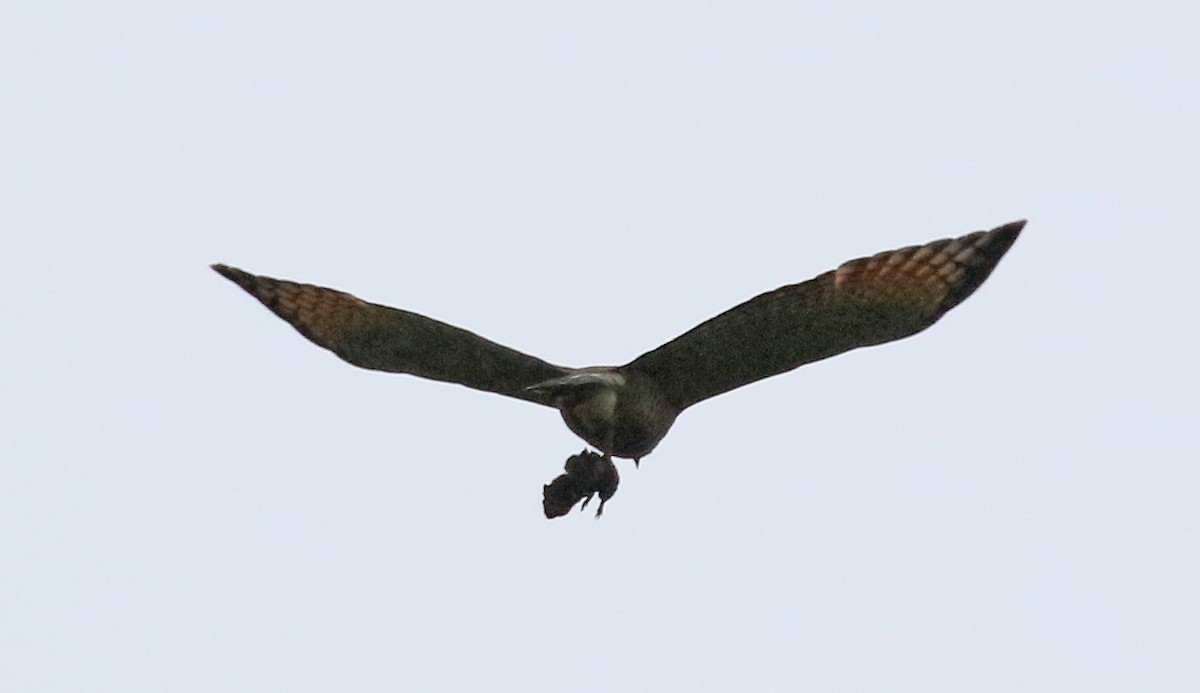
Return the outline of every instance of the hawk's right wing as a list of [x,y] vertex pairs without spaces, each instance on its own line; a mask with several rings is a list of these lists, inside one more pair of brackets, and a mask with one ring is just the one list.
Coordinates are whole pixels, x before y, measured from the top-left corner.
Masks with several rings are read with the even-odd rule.
[[363,301],[349,294],[332,289],[256,275],[221,264],[214,264],[212,268],[247,291],[312,342],[333,352],[348,363],[368,369],[408,374],[462,385],[552,406],[544,393],[527,390],[528,386],[568,374],[570,370],[490,341],[471,332],[413,313]]
[[850,261],[811,280],[766,292],[701,324],[672,341],[635,359],[622,369],[650,376],[679,410],[698,402],[741,386],[852,349],[900,339],[927,328],[970,295],[985,280],[1025,226],[1023,219],[986,231],[977,231],[955,239],[943,239]]

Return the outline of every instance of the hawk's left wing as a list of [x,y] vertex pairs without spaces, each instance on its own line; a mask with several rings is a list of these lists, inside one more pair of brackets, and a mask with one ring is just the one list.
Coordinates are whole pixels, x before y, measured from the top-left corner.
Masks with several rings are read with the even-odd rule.
[[656,381],[672,404],[681,410],[695,403],[752,382],[859,347],[869,346],[907,337],[927,328],[977,289],[1015,241],[1026,222],[1021,220],[989,230],[880,253],[871,257],[852,260],[809,281],[776,289],[758,296],[719,315],[624,366],[623,370],[641,373]]

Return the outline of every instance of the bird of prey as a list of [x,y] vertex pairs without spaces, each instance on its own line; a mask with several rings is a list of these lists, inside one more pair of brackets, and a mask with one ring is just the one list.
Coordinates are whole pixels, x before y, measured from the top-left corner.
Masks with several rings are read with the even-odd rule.
[[252,274],[220,263],[211,267],[252,295],[308,339],[355,366],[461,384],[559,409],[568,428],[600,452],[584,451],[567,459],[565,473],[543,488],[543,509],[548,518],[564,515],[578,502],[600,495],[597,517],[615,492],[619,479],[612,457],[632,458],[636,463],[655,449],[680,413],[696,403],[753,382],[853,349],[897,340],[923,331],[972,294],[983,283],[1026,225],[1022,221],[852,260],[812,279],[761,294],[706,321],[686,333],[622,366],[562,367],[493,342],[471,332],[412,312],[371,303],[337,290]]

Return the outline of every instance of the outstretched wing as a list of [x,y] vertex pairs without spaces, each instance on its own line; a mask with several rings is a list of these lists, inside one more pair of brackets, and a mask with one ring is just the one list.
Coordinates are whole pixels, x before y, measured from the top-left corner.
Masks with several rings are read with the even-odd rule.
[[679,409],[752,382],[856,348],[898,340],[927,328],[978,288],[1018,236],[1026,221],[1020,220],[986,231],[978,231],[953,239],[944,239],[852,260],[809,281],[776,289],[758,296],[711,319],[623,367],[650,376]]
[[530,385],[565,375],[569,370],[490,341],[471,332],[413,313],[363,301],[349,294],[327,288],[256,275],[221,264],[213,264],[212,268],[247,291],[312,342],[333,352],[348,363],[367,369],[407,374],[466,386],[552,406],[544,393],[525,390]]

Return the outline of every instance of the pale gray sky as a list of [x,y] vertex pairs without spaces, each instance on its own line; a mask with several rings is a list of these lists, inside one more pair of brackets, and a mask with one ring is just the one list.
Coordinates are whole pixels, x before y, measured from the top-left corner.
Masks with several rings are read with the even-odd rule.
[[[1200,457],[1197,453],[1200,175],[1200,11],[1195,3],[839,3],[834,10],[796,3],[203,3],[12,2],[0,9],[0,215],[4,360],[0,367],[0,691],[786,691],[1193,691],[1200,688]],[[603,517],[541,518],[540,489],[582,445],[551,410],[447,385],[358,370],[319,350],[206,267],[215,261],[328,286],[437,317],[562,364],[622,363],[757,292],[809,278],[849,258],[1028,217],[1031,224],[986,285],[933,329],[908,341],[847,354],[689,409],[640,471],[622,462],[622,487]]]

